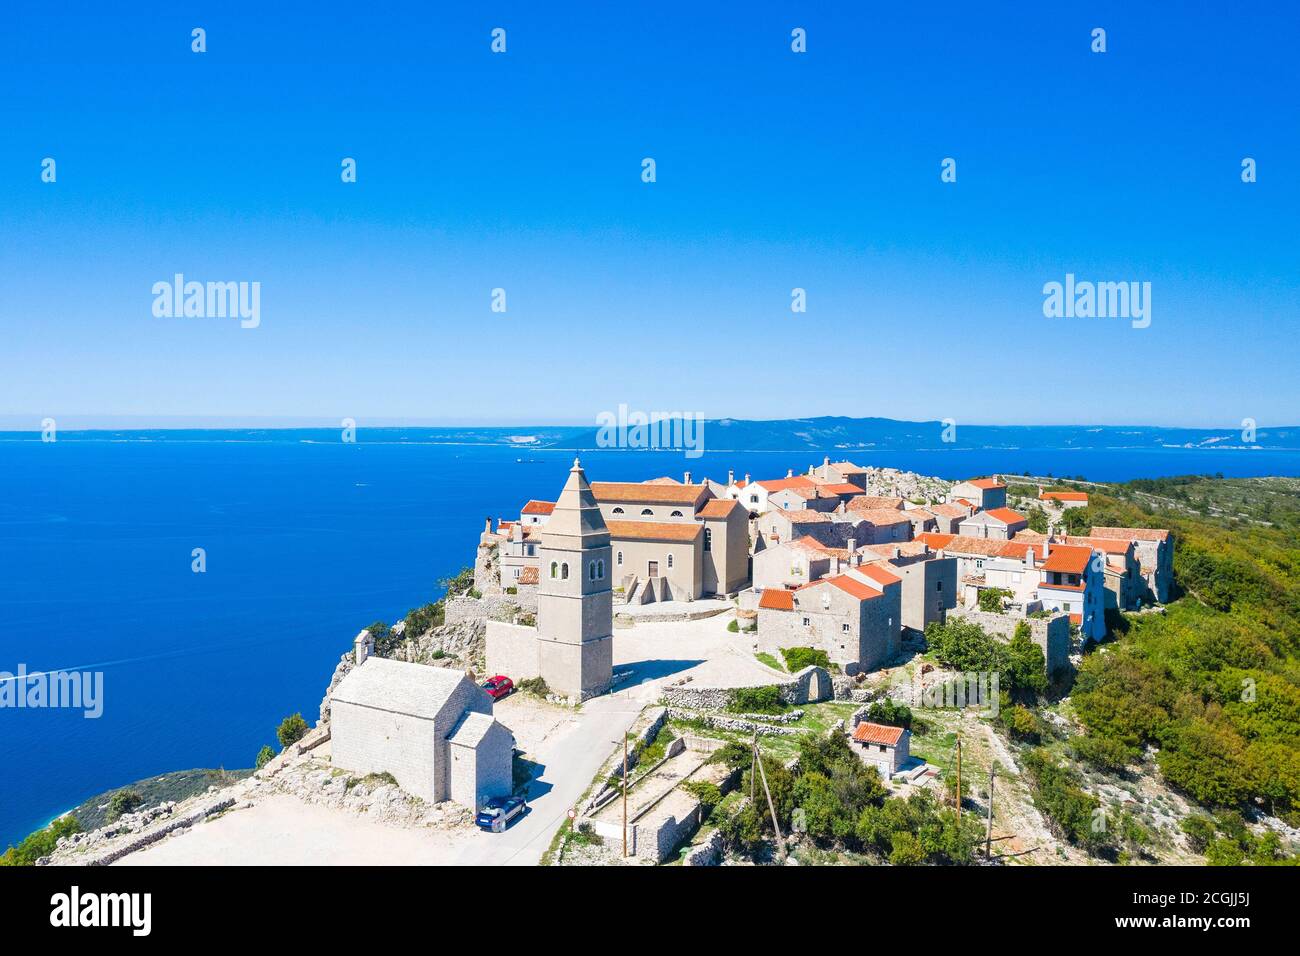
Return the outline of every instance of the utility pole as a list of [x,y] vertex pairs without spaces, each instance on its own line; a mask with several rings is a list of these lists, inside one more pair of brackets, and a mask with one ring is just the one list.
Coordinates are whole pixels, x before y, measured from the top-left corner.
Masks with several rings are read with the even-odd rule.
[[767,801],[773,824],[778,850],[779,857],[783,862],[787,856],[780,828],[760,755],[758,754],[757,739],[757,732],[755,732],[754,745],[755,760],[761,775]]
[[995,765],[991,764],[990,768],[989,783],[989,800],[987,820],[986,839],[986,860],[991,858],[991,840],[993,816],[993,804],[995,773]]
[[959,731],[956,742],[956,818],[959,832],[960,828],[962,799],[961,782],[961,739]]
[[749,798],[752,806],[755,799],[756,792],[758,749],[758,735],[757,730],[755,730],[751,747],[751,786]]
[[628,752],[627,733],[623,734],[623,762],[622,785],[622,855],[625,859],[628,855],[627,806],[628,774]]

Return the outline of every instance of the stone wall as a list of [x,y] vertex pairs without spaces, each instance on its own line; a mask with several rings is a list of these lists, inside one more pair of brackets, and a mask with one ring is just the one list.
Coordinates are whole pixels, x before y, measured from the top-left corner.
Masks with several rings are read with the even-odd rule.
[[507,675],[517,684],[522,681],[540,676],[540,665],[536,628],[490,620],[487,624],[485,659],[485,673],[492,675]]
[[[835,692],[829,672],[819,666],[809,666],[782,682],[774,682],[780,697],[786,704],[794,706],[831,699]],[[722,688],[682,683],[663,688],[663,698],[668,705],[673,707],[707,711],[721,711],[726,709],[735,688]]]
[[500,593],[492,596],[485,593],[483,598],[474,598],[467,595],[460,595],[444,600],[445,624],[456,624],[475,619],[483,619],[512,622],[521,608],[513,596]]
[[1022,618],[1000,613],[981,611],[977,609],[958,607],[949,612],[950,618],[961,618],[976,624],[989,634],[1007,641],[1011,640],[1019,623],[1024,620],[1030,626],[1030,638],[1044,653],[1046,670],[1049,675],[1068,665],[1070,643],[1068,615],[1062,613],[1046,618]]

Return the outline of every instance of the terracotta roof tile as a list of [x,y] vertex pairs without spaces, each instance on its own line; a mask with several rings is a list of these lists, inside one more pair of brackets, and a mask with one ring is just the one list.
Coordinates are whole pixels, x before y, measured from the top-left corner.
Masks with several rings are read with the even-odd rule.
[[957,539],[959,535],[928,532],[917,536],[916,540],[920,541],[928,545],[932,550],[940,550],[946,548],[948,544]]
[[793,610],[793,592],[777,588],[766,588],[762,593],[759,603],[760,608],[775,610]]
[[522,514],[529,514],[550,515],[554,510],[556,506],[555,502],[535,500],[529,500],[522,510]]
[[755,482],[766,490],[769,494],[792,488],[805,488],[814,487],[815,483],[808,476],[798,475],[789,478],[760,480]]
[[1065,545],[1053,545],[1047,558],[1041,566],[1042,570],[1063,573],[1082,574],[1086,569],[1093,552],[1091,548]]
[[854,510],[854,516],[878,526],[887,526],[910,522],[906,512],[887,508]]
[[1077,492],[1057,491],[1049,491],[1043,493],[1038,496],[1039,500],[1080,501],[1087,503],[1089,499],[1088,493]]
[[992,490],[1006,487],[1006,485],[992,478],[977,478],[958,483],[961,484],[967,484],[982,490]]
[[739,502],[734,499],[724,498],[712,499],[696,512],[697,518],[708,519],[722,519],[728,517],[733,510],[743,510]]
[[1025,522],[1026,518],[1009,508],[995,508],[984,512],[991,517],[1006,524],[1011,524]]
[[523,568],[519,577],[516,582],[521,585],[535,585],[539,583],[539,574],[538,567],[534,566],[528,566]]
[[669,504],[693,504],[705,493],[705,485],[664,485],[629,482],[591,482],[590,488],[597,502],[625,502]]
[[605,523],[612,538],[689,542],[702,535],[703,526],[693,522],[663,522],[610,520]]
[[959,518],[969,516],[969,507],[961,507],[951,504],[940,504],[929,505],[929,510],[937,516],[948,518]]
[[835,577],[827,578],[804,587],[808,587],[821,583],[828,583],[836,587],[859,600],[868,600],[882,597],[881,591],[848,574],[842,574]]
[[885,586],[897,583],[901,583],[902,579],[877,563],[861,565],[855,570],[870,578],[879,585]]
[[903,728],[872,723],[864,721],[858,724],[853,733],[853,739],[858,742],[872,744],[883,744],[887,746],[897,746],[903,735]]
[[859,494],[848,503],[847,508],[853,510],[889,509],[902,510],[903,506],[903,498],[893,496],[875,496]]

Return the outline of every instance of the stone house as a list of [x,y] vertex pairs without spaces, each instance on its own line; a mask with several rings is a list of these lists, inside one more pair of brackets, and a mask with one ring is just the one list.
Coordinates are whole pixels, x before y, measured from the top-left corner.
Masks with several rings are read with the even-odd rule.
[[513,734],[492,717],[493,699],[460,671],[370,656],[346,675],[330,695],[331,758],[334,765],[356,775],[389,772],[402,789],[429,802],[455,801],[476,811],[489,798],[512,793]]
[[537,568],[537,555],[540,545],[541,525],[528,525],[522,522],[499,525],[504,528],[504,537],[500,537],[499,552],[499,572],[501,587],[517,586],[524,570],[529,567]]
[[813,469],[813,476],[823,482],[852,485],[860,490],[865,490],[867,481],[867,469],[848,461],[832,462],[827,455],[823,460],[822,465]]
[[794,488],[803,488],[815,491],[816,482],[804,475],[796,476],[790,470],[785,479],[766,479],[752,482],[747,474],[744,481],[735,485],[728,490],[729,496],[734,496],[747,510],[750,515],[756,516],[763,515],[769,508],[769,498],[771,494]]
[[920,534],[939,531],[937,517],[929,510],[921,507],[906,508],[903,513],[912,526],[911,537],[914,538]]
[[1093,526],[1090,537],[1129,540],[1133,542],[1150,595],[1150,599],[1163,604],[1169,600],[1173,582],[1174,537],[1168,530],[1158,529],[1104,527]]
[[913,536],[913,525],[907,511],[889,508],[869,509],[851,509],[846,509],[846,517],[866,523],[867,527],[858,535],[859,540],[867,544],[882,544],[909,541]]
[[973,503],[978,509],[987,510],[1005,507],[1007,486],[996,476],[989,478],[977,478],[960,482],[953,486],[949,494],[949,503],[956,499],[964,499]]
[[1028,528],[1028,519],[1009,508],[999,507],[992,509],[978,512],[962,520],[958,527],[961,535],[979,538],[985,538],[1003,541],[1009,541],[1017,533]]
[[931,550],[924,542],[910,542],[904,545],[875,545],[867,549],[873,557],[886,563],[890,572],[901,579],[901,623],[903,628],[918,634],[931,622],[944,623],[948,611],[956,606],[959,593],[956,558],[944,556]]
[[873,723],[862,719],[860,714],[854,714],[855,725],[850,737],[854,751],[864,763],[877,769],[885,781],[889,781],[910,758],[910,731],[903,728]]
[[788,487],[768,494],[768,508],[779,508],[786,511],[810,510],[822,512],[833,512],[841,505],[841,498],[833,494],[823,494],[819,486],[812,485],[808,486]]
[[759,551],[753,556],[752,571],[753,588],[760,592],[769,588],[790,589],[807,584],[831,573],[835,560],[820,542],[808,535],[794,541],[779,543]]
[[683,523],[611,520],[606,523],[611,537],[614,580],[623,589],[625,603],[641,604],[659,601],[692,601],[704,594],[703,525],[695,522]]
[[1038,500],[1050,506],[1056,507],[1062,510],[1087,506],[1089,502],[1089,497],[1087,493],[1070,491],[1050,491],[1044,492],[1040,485]]
[[537,526],[544,525],[549,518],[555,507],[555,502],[535,500],[529,500],[521,510],[520,517],[520,524],[526,526]]
[[1104,554],[1106,562],[1104,570],[1105,586],[1105,607],[1126,610],[1134,610],[1140,607],[1146,597],[1148,589],[1137,554],[1135,542],[1129,540],[1067,535],[1062,538],[1063,544],[1089,547]]
[[795,590],[765,589],[759,599],[757,642],[760,650],[777,653],[781,648],[810,647],[822,650],[849,675],[878,669],[897,655],[900,646],[901,624],[901,579],[882,568],[872,565],[864,565],[834,576],[820,579]]
[[944,534],[959,534],[959,523],[971,515],[972,509],[968,506],[951,503],[929,504],[926,509],[934,515],[936,524],[935,531]]
[[1065,545],[1055,545],[1048,541],[1043,546],[1048,551],[1038,568],[1042,576],[1036,590],[1045,610],[1058,610],[1069,614],[1071,623],[1077,625],[1084,640],[1100,641],[1106,634],[1103,567],[1105,563],[1102,553],[1089,548]]

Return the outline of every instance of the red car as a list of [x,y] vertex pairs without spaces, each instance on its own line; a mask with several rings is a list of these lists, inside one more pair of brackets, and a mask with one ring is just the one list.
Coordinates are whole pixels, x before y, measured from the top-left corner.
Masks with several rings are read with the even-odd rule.
[[499,700],[509,695],[513,690],[513,683],[510,678],[502,675],[496,675],[484,681],[480,686],[495,700]]

